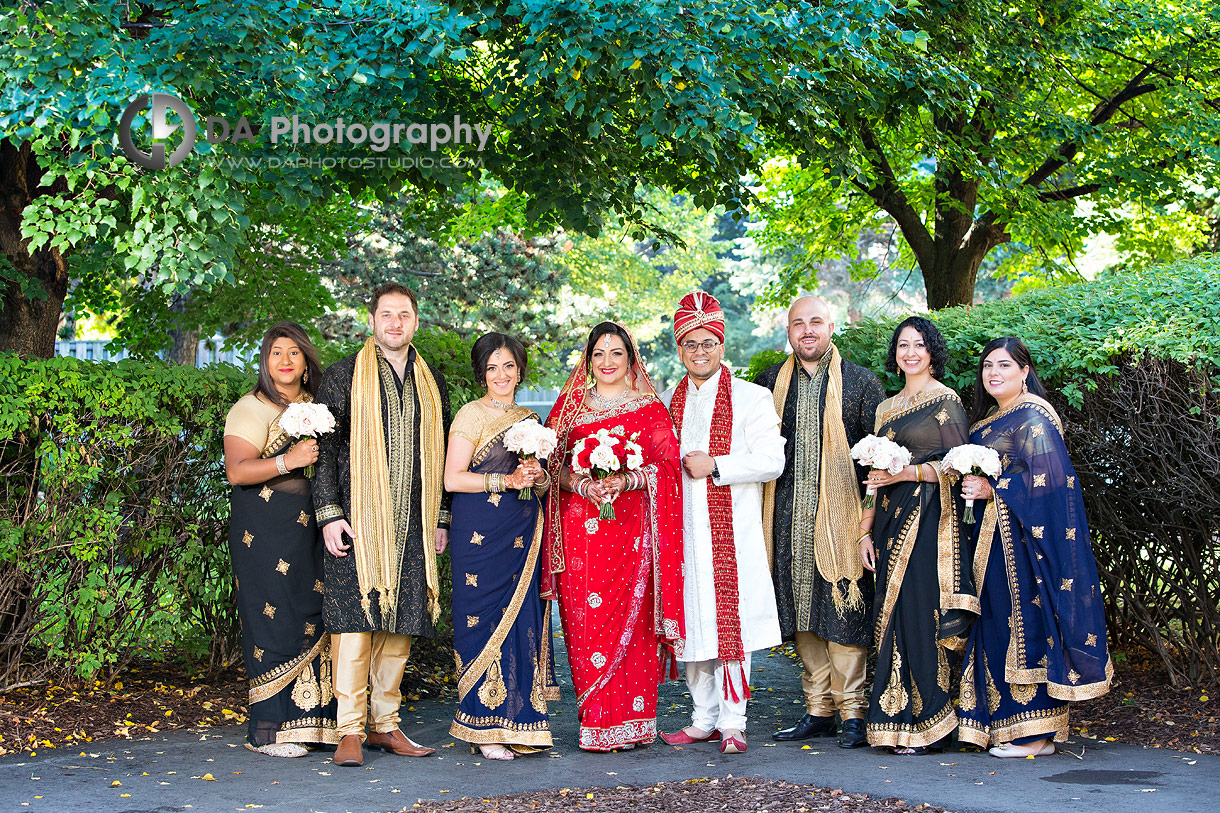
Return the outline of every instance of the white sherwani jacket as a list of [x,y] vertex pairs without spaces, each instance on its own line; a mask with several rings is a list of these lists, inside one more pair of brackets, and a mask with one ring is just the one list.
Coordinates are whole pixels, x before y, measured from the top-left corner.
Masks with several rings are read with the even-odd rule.
[[[720,477],[714,483],[731,487],[742,640],[745,653],[779,644],[781,639],[773,585],[768,564],[762,526],[762,484],[780,477],[785,464],[784,440],[770,390],[734,377],[731,382],[733,421],[730,454],[715,458]],[[688,663],[718,658],[717,622],[707,479],[693,480],[683,470],[685,642],[676,655]],[[709,452],[711,419],[722,369],[698,389],[690,382],[680,442],[682,456],[692,451]],[[671,389],[661,396],[667,407],[671,404],[675,390]]]

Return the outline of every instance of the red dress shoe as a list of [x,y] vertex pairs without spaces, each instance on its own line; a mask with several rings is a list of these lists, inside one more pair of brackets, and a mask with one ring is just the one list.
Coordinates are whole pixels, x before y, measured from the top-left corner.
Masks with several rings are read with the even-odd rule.
[[661,733],[660,737],[667,745],[686,745],[701,742],[713,742],[718,741],[722,738],[719,730],[712,730],[709,734],[702,738],[695,738],[686,733],[685,729],[672,733]]
[[731,736],[726,738],[721,742],[720,751],[723,754],[729,754],[744,753],[748,750],[743,734],[740,738],[736,736]]
[[333,761],[334,765],[349,767],[363,766],[363,757],[361,739],[359,735],[351,734],[343,737],[334,752]]
[[435,753],[435,749],[418,745],[405,736],[403,732],[396,728],[389,732],[378,733],[374,732],[369,734],[366,743],[368,747],[381,749],[401,756],[423,757]]

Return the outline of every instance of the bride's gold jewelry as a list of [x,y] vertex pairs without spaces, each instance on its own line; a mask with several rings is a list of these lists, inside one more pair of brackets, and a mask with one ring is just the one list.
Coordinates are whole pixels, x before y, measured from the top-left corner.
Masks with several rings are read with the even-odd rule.
[[626,402],[630,395],[630,389],[625,389],[623,393],[618,396],[612,398],[600,395],[595,386],[588,391],[591,398],[595,406],[599,411],[609,409],[620,405]]
[[509,403],[502,402],[493,396],[489,394],[488,398],[491,404],[507,411],[508,410],[515,407],[515,398],[510,398]]

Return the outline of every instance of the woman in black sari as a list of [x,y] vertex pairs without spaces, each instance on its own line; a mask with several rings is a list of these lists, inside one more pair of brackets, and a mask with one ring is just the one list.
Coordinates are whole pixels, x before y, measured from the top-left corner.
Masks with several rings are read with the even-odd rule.
[[235,595],[241,621],[245,665],[250,682],[247,748],[274,757],[299,757],[307,752],[300,743],[335,742],[335,710],[330,677],[329,638],[322,627],[322,548],[314,521],[310,482],[301,470],[317,460],[317,440],[307,438],[295,443],[278,424],[282,411],[293,401],[310,401],[322,374],[316,353],[301,326],[283,321],[270,328],[261,345],[258,383],[227,414],[224,442],[226,474],[232,486],[229,545],[235,579]]
[[451,424],[445,468],[445,488],[453,494],[450,554],[452,571],[454,644],[458,678],[459,705],[449,733],[476,746],[486,759],[509,760],[553,745],[546,702],[559,699],[550,644],[549,604],[539,597],[539,570],[543,523],[541,498],[550,479],[537,460],[523,461],[504,446],[505,434],[517,421],[539,421],[534,411],[514,404],[514,392],[526,373],[526,351],[519,341],[500,333],[488,333],[476,341],[471,353],[475,380],[487,387],[487,394],[459,409]]
[[913,462],[896,475],[874,469],[867,482],[877,488],[875,508],[863,511],[860,550],[864,566],[878,574],[874,606],[877,664],[867,721],[867,734],[870,745],[892,747],[897,754],[921,754],[941,749],[939,743],[959,725],[950,694],[949,649],[962,649],[970,622],[979,612],[952,474],[940,462],[949,449],[967,442],[969,423],[958,394],[940,382],[948,352],[939,330],[925,317],[909,317],[893,333],[886,364],[890,372],[901,371],[905,381],[902,392],[878,405],[875,432],[910,450]]

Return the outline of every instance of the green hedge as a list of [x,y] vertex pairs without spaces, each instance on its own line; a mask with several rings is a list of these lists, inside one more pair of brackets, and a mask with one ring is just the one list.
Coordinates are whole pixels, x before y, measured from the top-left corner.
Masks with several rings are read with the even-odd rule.
[[[240,659],[239,627],[231,595],[232,575],[227,549],[228,488],[223,469],[223,425],[228,408],[253,384],[253,375],[225,365],[200,369],[134,361],[88,362],[70,358],[28,359],[0,354],[0,686],[43,676],[113,679],[134,657],[182,656],[215,671]],[[455,409],[477,396],[469,369],[469,342],[436,330],[420,332],[417,343],[422,354],[445,374]]]
[[[945,335],[950,354],[945,380],[970,403],[978,353],[993,338],[1012,334],[1024,339],[1065,423],[1065,439],[1080,477],[1104,589],[1112,637],[1119,646],[1140,645],[1161,654],[1174,680],[1220,685],[1220,502],[1220,460],[1220,256],[1208,255],[1149,269],[1106,274],[1091,282],[1047,288],[992,303],[941,310],[930,316]],[[890,393],[901,388],[899,376],[883,372],[889,339],[899,319],[867,320],[842,332],[835,341],[847,358],[879,373]],[[783,356],[775,352],[756,356],[745,375],[750,378]]]
[[231,581],[226,545],[228,503],[222,463],[222,434],[226,410],[251,384],[249,377],[229,366],[200,370],[129,361],[96,363],[67,358],[24,360],[4,354],[0,361],[0,676],[5,682],[41,674],[113,676],[139,651],[157,652],[169,642],[193,655],[223,661],[236,651],[237,627],[230,597]]

